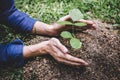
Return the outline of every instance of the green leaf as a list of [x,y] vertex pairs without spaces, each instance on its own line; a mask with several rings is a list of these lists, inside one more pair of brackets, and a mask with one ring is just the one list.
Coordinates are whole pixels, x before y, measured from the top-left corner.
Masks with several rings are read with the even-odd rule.
[[72,38],[70,41],[70,45],[73,47],[71,48],[78,49],[82,47],[82,42],[80,42],[80,40],[76,38]]
[[58,22],[57,23],[57,24],[64,25],[72,25],[72,23],[68,21],[60,21]]
[[80,26],[86,26],[88,24],[84,23],[79,22],[81,23],[76,23],[73,25],[78,26],[82,27]]
[[71,33],[67,31],[63,31],[60,35],[61,37],[66,38],[73,38],[72,34]]
[[116,27],[120,27],[120,24],[113,24],[113,28],[115,26]]
[[71,18],[73,21],[77,21],[84,18],[83,15],[79,9],[72,9],[74,10],[70,10],[69,14]]

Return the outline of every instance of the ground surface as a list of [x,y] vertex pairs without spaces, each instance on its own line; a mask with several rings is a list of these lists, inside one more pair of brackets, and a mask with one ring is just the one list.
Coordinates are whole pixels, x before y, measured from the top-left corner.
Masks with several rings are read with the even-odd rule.
[[[24,66],[24,79],[27,80],[120,80],[120,37],[115,33],[117,32],[112,30],[110,25],[104,24],[100,22],[96,21],[97,29],[95,30],[87,30],[83,32],[77,32],[76,34],[78,38],[80,38],[83,43],[83,47],[81,49],[74,51],[76,50],[71,49],[67,40],[60,39],[62,40],[60,41],[68,47],[70,51],[70,54],[83,59],[87,61],[90,65],[87,67],[80,67],[78,68],[72,67],[58,63],[50,56],[44,56],[35,58],[31,61],[27,61],[29,62]],[[32,44],[46,40],[50,39],[46,37],[37,36],[37,37],[26,43]]]
[[[51,56],[47,55],[48,56],[42,56],[36,57],[28,61],[26,65],[22,68],[24,69],[7,69],[1,68],[0,71],[0,79],[3,80],[120,80],[120,38],[117,34],[117,31],[113,30],[111,25],[105,24],[98,21],[95,21],[96,25],[96,30],[89,30],[91,29],[82,32],[78,31],[76,31],[76,34],[77,38],[81,39],[81,40],[83,43],[82,49],[76,50],[71,49],[71,48],[67,40],[62,40],[64,39],[59,38],[64,45],[70,50],[70,54],[77,57],[81,58],[88,62],[90,65],[87,67],[78,67],[80,68],[73,67],[58,63],[58,62],[54,60]],[[30,40],[31,41],[26,41],[26,44],[33,44],[50,39],[49,37],[37,36],[36,37]]]

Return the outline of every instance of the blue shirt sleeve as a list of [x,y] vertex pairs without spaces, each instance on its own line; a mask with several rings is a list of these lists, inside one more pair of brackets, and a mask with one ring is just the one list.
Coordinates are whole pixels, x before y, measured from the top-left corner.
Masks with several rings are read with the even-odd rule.
[[23,47],[24,45],[22,41],[18,39],[15,40],[9,44],[5,45],[0,44],[0,65],[1,67],[5,66],[16,67],[20,67],[24,65],[23,51]]
[[14,0],[0,0],[0,24],[2,24],[12,27],[18,31],[27,32],[28,33],[29,32],[30,33],[32,29],[34,24],[35,24],[36,20],[35,20],[31,18],[26,14],[22,12],[17,9],[16,8],[14,4]]
[[[27,15],[24,13],[19,11],[19,9],[18,11],[14,5],[14,0],[0,0],[0,24],[8,25],[9,26],[16,29],[17,31],[30,32],[31,32],[32,29],[35,22],[36,22],[35,20],[31,18]],[[14,66],[18,67],[23,66],[24,62],[23,53],[23,46],[24,46],[22,41],[18,39],[14,41],[9,44],[5,45],[0,44],[0,66],[4,66],[2,65],[9,66]]]

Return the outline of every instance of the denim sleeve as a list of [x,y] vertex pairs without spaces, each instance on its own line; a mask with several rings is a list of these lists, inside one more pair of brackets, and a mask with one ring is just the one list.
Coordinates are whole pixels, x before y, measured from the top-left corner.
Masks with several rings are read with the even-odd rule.
[[0,44],[0,66],[5,66],[16,67],[20,67],[24,65],[23,51],[23,47],[24,45],[22,41],[18,39],[15,40],[9,44],[5,45]]
[[9,17],[8,15],[8,25],[12,27],[17,30],[19,30],[19,32],[25,32],[30,33],[31,32],[34,25],[36,21],[28,16],[28,15],[18,10],[14,11]]
[[0,0],[0,24],[3,24],[13,28],[20,32],[27,32],[28,33],[29,32],[30,33],[32,29],[34,24],[35,24],[36,20],[34,20],[34,19],[30,17],[26,14],[20,11],[16,8],[14,4],[14,0]]

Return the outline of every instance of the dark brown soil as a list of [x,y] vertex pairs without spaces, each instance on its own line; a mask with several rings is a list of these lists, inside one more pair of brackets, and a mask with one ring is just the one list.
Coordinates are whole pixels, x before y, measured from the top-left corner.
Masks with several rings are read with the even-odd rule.
[[[74,67],[66,65],[59,63],[52,58],[52,57],[48,55],[36,57],[28,61],[26,65],[24,66],[23,71],[23,80],[120,80],[120,38],[117,34],[117,31],[113,30],[111,25],[106,24],[99,21],[94,21],[96,25],[96,29],[95,30],[91,30],[91,29],[81,32],[80,31],[76,31],[76,37],[80,39],[83,43],[82,49],[74,50],[70,47],[68,40],[64,40],[60,38],[59,38],[62,43],[70,50],[70,54],[77,57],[81,58],[88,62],[90,65],[87,67]],[[28,44],[33,44],[44,41],[49,39],[51,39],[47,37],[37,36],[33,39],[25,43]],[[16,79],[11,79],[8,77],[3,78],[3,76],[0,76],[1,79],[4,80],[14,80]]]
[[[63,44],[70,50],[70,54],[83,59],[87,61],[90,65],[87,67],[73,67],[62,64],[61,64],[56,61],[50,56],[44,56],[36,57],[34,60],[30,61],[25,65],[24,70],[24,76],[25,80],[120,80],[120,37],[118,36],[116,31],[112,30],[112,26],[108,25],[109,24],[102,23],[98,21],[95,21],[96,25],[97,25],[96,30],[89,30],[91,29],[82,32],[78,32],[77,30],[76,36],[83,42],[83,45],[81,49],[77,50],[73,50],[70,46],[68,41],[66,40],[60,39]],[[49,38],[41,37],[40,36],[34,39],[27,43],[32,43],[32,44],[46,40],[50,39]],[[37,38],[37,41],[36,40]]]

